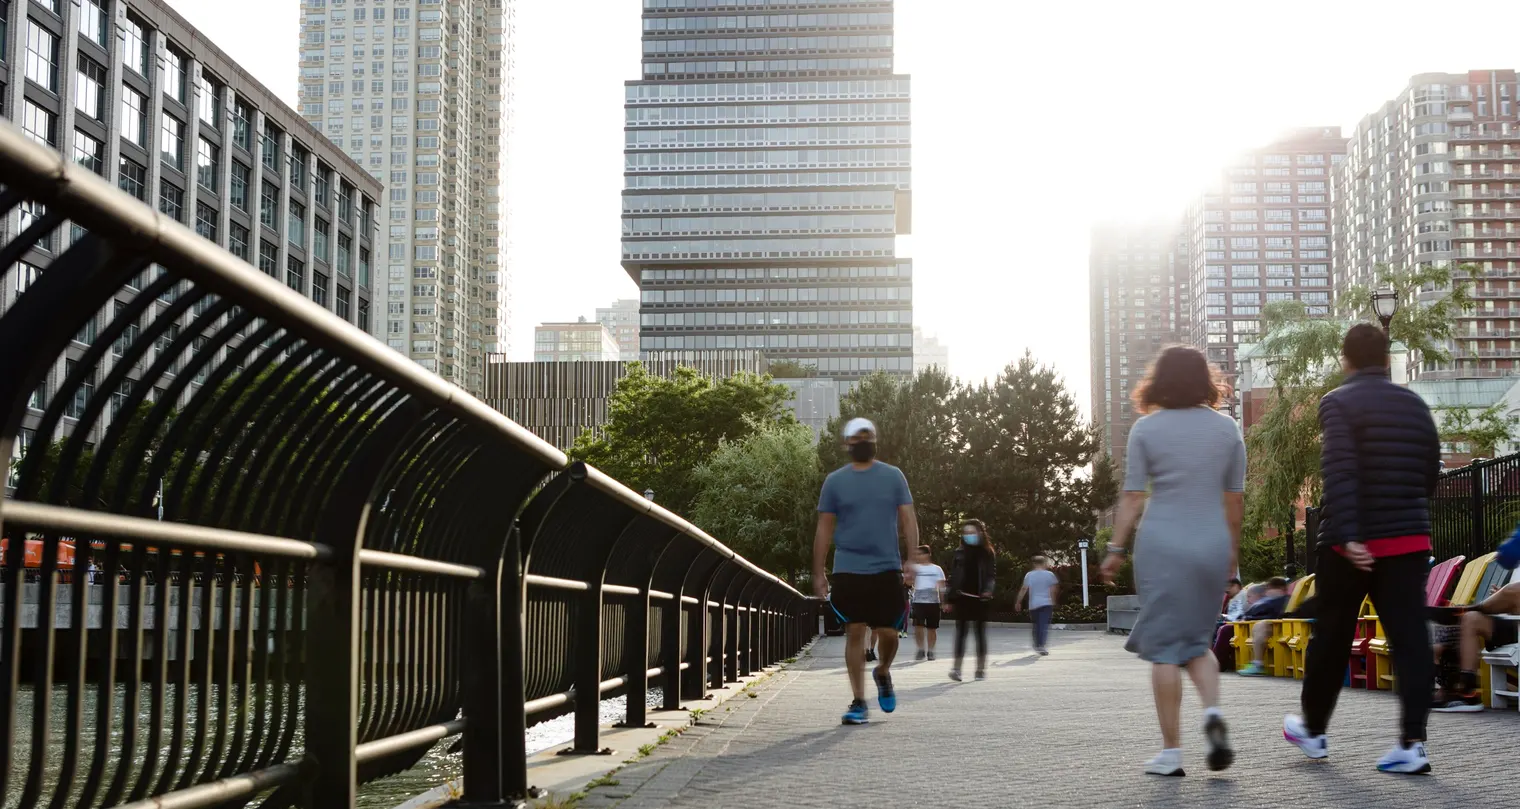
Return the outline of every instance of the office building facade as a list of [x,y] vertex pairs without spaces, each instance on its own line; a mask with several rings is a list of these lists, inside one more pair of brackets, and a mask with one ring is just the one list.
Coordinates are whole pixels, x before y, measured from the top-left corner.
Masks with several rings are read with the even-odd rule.
[[1352,133],[1347,157],[1336,183],[1336,248],[1338,284],[1371,284],[1376,264],[1407,268],[1422,264],[1475,265],[1481,272],[1474,291],[1477,308],[1459,316],[1456,333],[1447,345],[1450,362],[1424,358],[1414,371],[1418,378],[1449,379],[1520,376],[1520,91],[1515,70],[1479,70],[1456,74],[1435,73],[1413,76],[1399,96],[1363,119]]
[[949,373],[949,347],[941,342],[936,336],[927,335],[916,325],[913,330],[914,348],[914,373],[933,367],[938,367],[942,372]]
[[[0,2],[0,112],[36,141],[53,148],[361,328],[372,328],[373,241],[380,184],[160,0],[56,0],[49,2]],[[81,231],[66,227],[23,256],[0,293],[2,312]],[[38,391],[14,452],[18,458],[32,439],[30,429],[66,372],[61,364]],[[3,220],[8,239],[44,213],[40,206],[24,205]],[[80,353],[109,316],[104,313],[75,339]],[[155,276],[151,268],[135,284],[140,289]],[[154,317],[170,303],[154,303]]]
[[513,7],[510,0],[355,0],[351,3],[303,0],[300,36],[301,113],[386,185],[381,228],[375,333],[391,347],[474,394],[484,393],[485,355],[504,351],[507,332],[506,204],[501,191],[510,108]]
[[1186,341],[1191,332],[1191,307],[1189,244],[1183,220],[1165,220],[1147,223],[1101,225],[1091,230],[1089,270],[1090,283],[1091,415],[1099,427],[1101,448],[1122,471],[1129,431],[1138,415],[1130,398],[1155,357],[1167,346]]
[[627,83],[623,266],[640,288],[640,351],[763,350],[771,361],[793,361],[814,367],[824,376],[851,380],[877,370],[906,374],[913,370],[911,260],[896,258],[895,235],[908,232],[911,219],[909,77],[893,73],[893,3],[889,0],[806,2],[771,0],[643,0],[642,78]]
[[610,307],[596,308],[596,320],[608,328],[617,342],[624,361],[636,360],[639,356],[639,299],[617,299]]
[[588,322],[584,317],[577,322],[545,323],[535,327],[534,362],[622,361],[621,350],[612,332],[600,322]]
[[1256,341],[1262,331],[1262,309],[1268,303],[1285,300],[1301,300],[1312,315],[1329,314],[1332,305],[1331,268],[1331,186],[1333,174],[1345,157],[1346,140],[1338,127],[1316,127],[1289,131],[1267,145],[1243,154],[1220,172],[1218,181],[1189,207],[1186,224],[1190,265],[1191,339],[1222,372],[1226,382],[1234,385],[1236,346]]

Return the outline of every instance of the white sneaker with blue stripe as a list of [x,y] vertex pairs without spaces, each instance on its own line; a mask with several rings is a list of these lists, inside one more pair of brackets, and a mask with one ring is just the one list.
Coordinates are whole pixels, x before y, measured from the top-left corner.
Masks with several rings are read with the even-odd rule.
[[1401,744],[1396,745],[1377,762],[1377,770],[1384,772],[1403,774],[1423,774],[1431,772],[1431,765],[1423,742],[1415,742],[1406,747]]

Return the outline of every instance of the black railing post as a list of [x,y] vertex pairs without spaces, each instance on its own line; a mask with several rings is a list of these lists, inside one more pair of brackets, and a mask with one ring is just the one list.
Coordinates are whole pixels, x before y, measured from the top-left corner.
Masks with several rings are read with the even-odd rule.
[[519,527],[513,525],[504,551],[499,600],[503,610],[501,624],[501,694],[500,707],[501,725],[502,787],[505,798],[520,800],[538,796],[528,782],[526,740],[525,628],[524,624],[526,589],[524,580],[521,532]]
[[661,652],[660,661],[662,685],[662,708],[666,710],[678,710],[680,706],[682,675],[680,667],[683,659],[682,631],[685,606],[682,600],[682,588],[678,586],[672,590],[672,597],[662,610],[661,625]]
[[462,763],[463,799],[470,803],[500,802],[503,798],[503,768],[506,763],[503,755],[501,709],[501,684],[503,649],[506,634],[503,630],[502,582],[507,562],[499,560],[494,568],[487,567],[484,575],[469,584],[466,596],[465,621],[462,634],[464,644],[463,693],[462,698],[464,714],[468,720],[463,734]]
[[690,623],[687,628],[687,658],[689,666],[682,679],[683,687],[681,696],[685,699],[700,699],[704,697],[710,680],[709,671],[711,652],[712,625],[710,601],[714,579],[733,562],[729,559],[723,559],[707,575],[698,587],[694,588],[694,597],[697,601]]
[[625,617],[623,643],[625,664],[625,717],[622,725],[628,727],[647,727],[648,678],[652,600],[651,591],[655,587],[656,574],[675,542],[675,532],[670,532],[654,546],[646,549],[647,556],[643,562],[647,567],[639,571],[640,594],[630,599]]
[[1320,509],[1316,507],[1307,507],[1305,513],[1305,531],[1306,535],[1305,558],[1305,567],[1307,575],[1316,573],[1318,553],[1318,540],[1320,517]]
[[306,717],[305,742],[307,754],[315,758],[316,766],[307,787],[307,805],[354,809],[358,784],[356,749],[358,742],[359,661],[360,575],[357,553],[358,537],[362,536],[362,520],[359,531],[349,539],[334,531],[333,553],[329,558],[315,562],[309,567],[306,617]]
[[1470,467],[1472,476],[1471,485],[1473,499],[1472,510],[1472,533],[1469,558],[1475,558],[1486,553],[1488,544],[1485,534],[1485,514],[1486,480],[1485,467],[1481,461],[1474,461]]

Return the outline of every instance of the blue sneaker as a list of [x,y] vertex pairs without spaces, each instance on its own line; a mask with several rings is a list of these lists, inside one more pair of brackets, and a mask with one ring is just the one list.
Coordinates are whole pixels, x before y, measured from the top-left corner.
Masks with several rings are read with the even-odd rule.
[[848,708],[842,717],[842,724],[851,725],[859,725],[868,723],[869,719],[867,706],[863,700],[853,700]]
[[1238,676],[1266,676],[1267,672],[1262,663],[1253,661],[1248,664],[1237,671]]
[[873,673],[878,690],[878,702],[881,709],[887,713],[891,713],[895,710],[897,701],[890,674],[886,672]]

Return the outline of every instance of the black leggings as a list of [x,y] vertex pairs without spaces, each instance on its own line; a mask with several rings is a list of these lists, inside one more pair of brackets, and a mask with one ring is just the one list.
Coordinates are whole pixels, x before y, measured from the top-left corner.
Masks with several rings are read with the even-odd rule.
[[965,649],[967,632],[974,627],[977,647],[977,671],[985,670],[987,653],[986,634],[986,603],[981,601],[961,599],[954,604],[954,615],[956,623],[955,654],[954,669],[960,671]]

